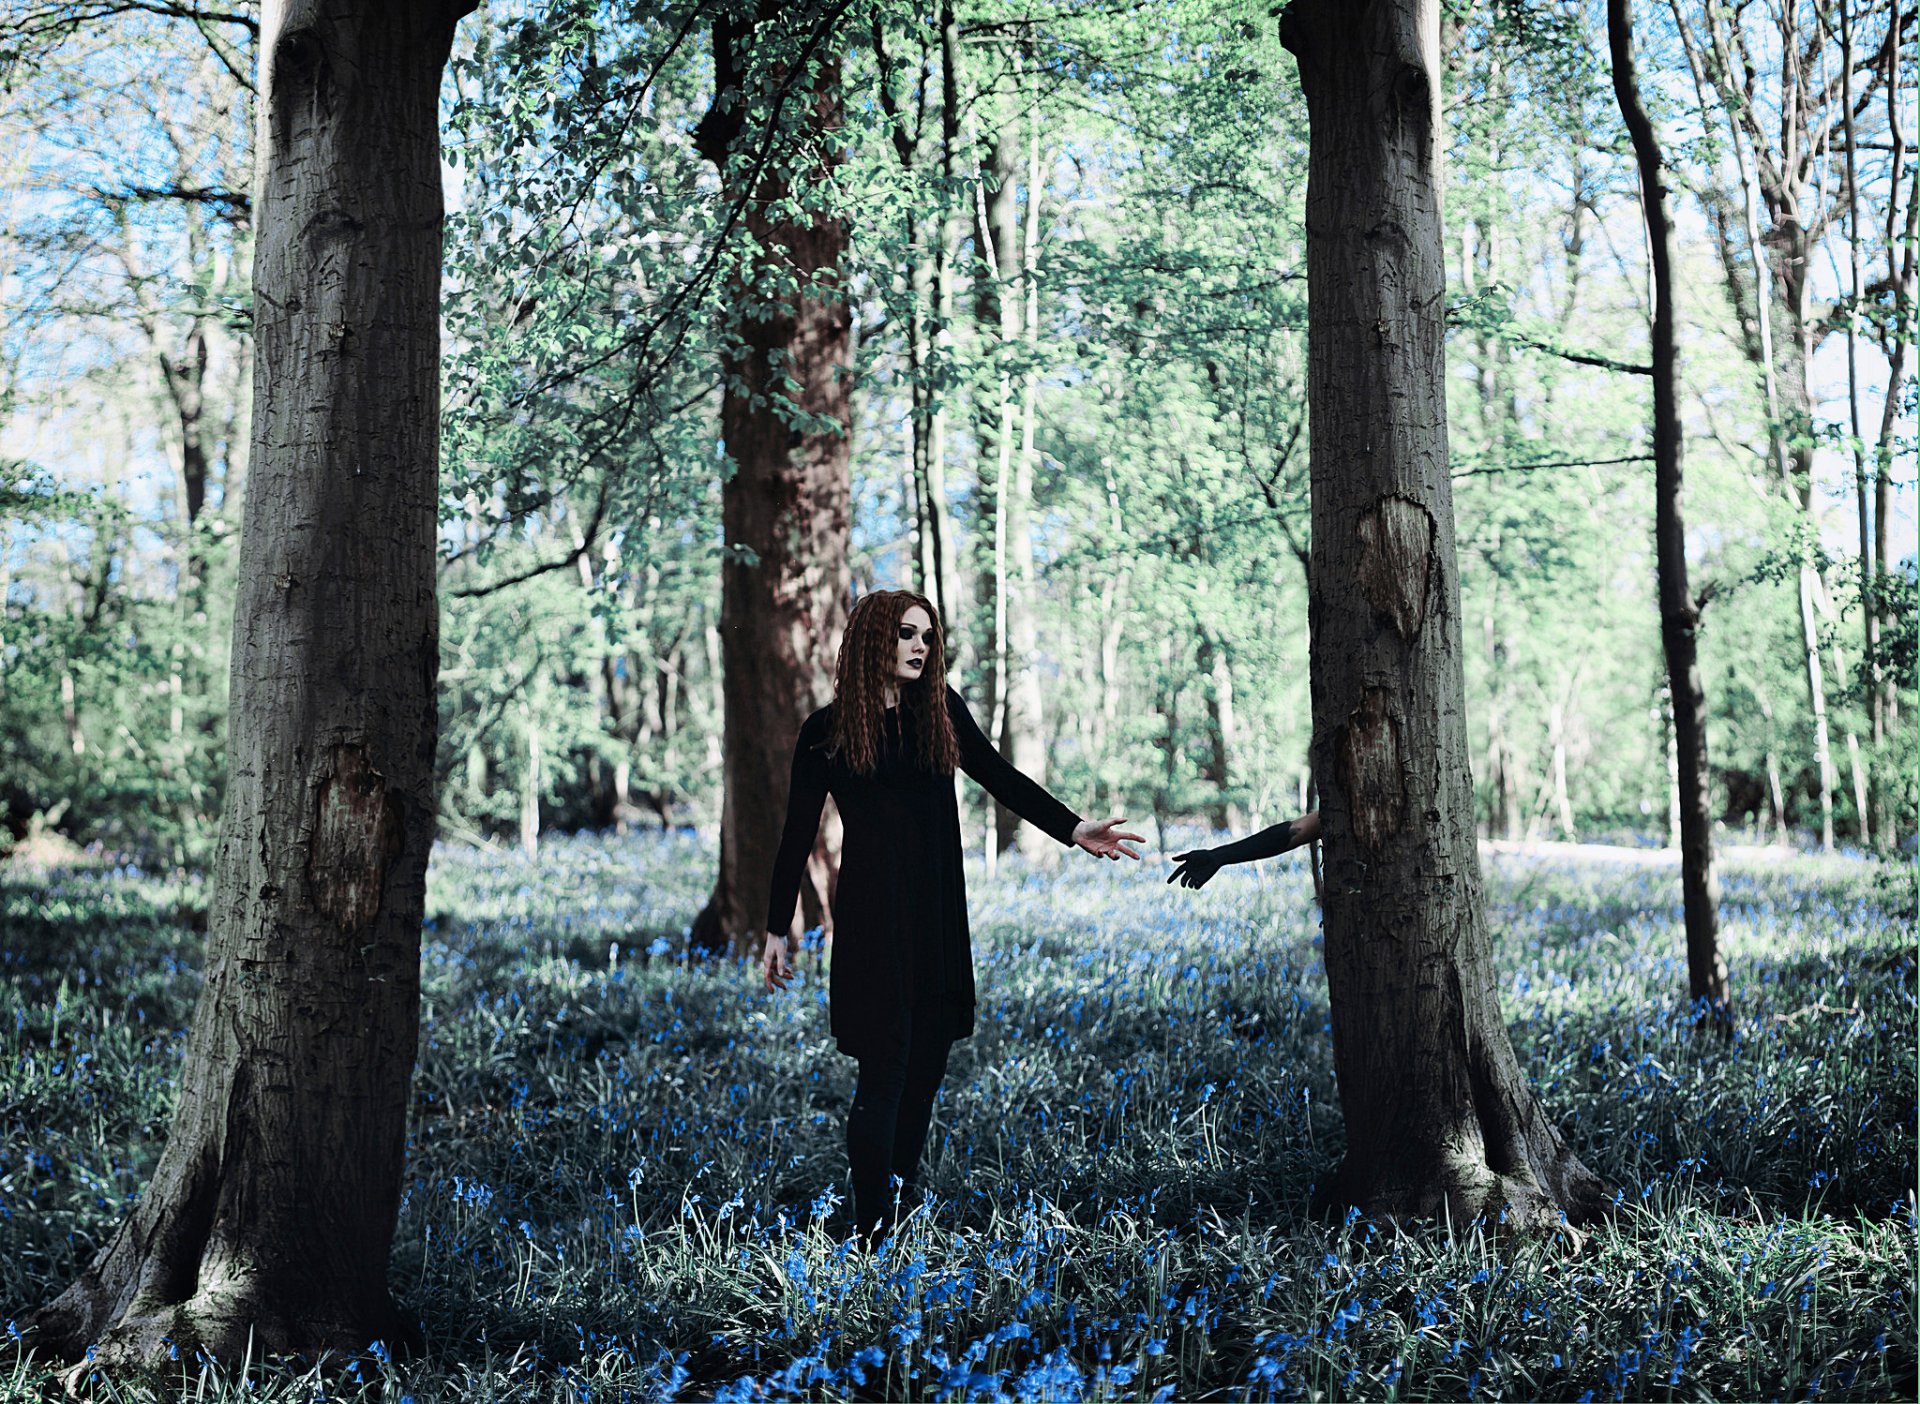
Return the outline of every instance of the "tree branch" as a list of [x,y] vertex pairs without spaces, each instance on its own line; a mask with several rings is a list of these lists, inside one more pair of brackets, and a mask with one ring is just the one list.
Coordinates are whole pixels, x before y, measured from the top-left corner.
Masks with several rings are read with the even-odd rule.
[[1654,461],[1650,453],[1599,460],[1551,460],[1514,464],[1494,465],[1451,472],[1450,476],[1457,481],[1465,477],[1554,468],[1610,466]]

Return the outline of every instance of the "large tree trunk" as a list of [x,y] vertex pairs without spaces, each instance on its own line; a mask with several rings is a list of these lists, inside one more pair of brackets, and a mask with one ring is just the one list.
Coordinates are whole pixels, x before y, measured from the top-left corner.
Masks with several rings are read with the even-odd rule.
[[[846,615],[849,575],[851,380],[850,313],[843,284],[848,232],[839,216],[818,212],[797,216],[782,209],[795,186],[822,187],[830,173],[840,116],[839,63],[818,59],[807,111],[821,141],[809,159],[821,165],[795,178],[776,157],[742,198],[752,270],[733,285],[736,347],[727,357],[721,431],[733,469],[723,488],[721,655],[724,719],[723,790],[719,867],[714,891],[692,926],[692,940],[701,949],[745,954],[757,945],[785,808],[793,747],[804,718],[830,700],[833,666]],[[748,80],[746,42],[778,21],[780,5],[764,0],[757,25],[715,21],[716,91],[740,90]],[[727,161],[752,95],[743,92],[730,107],[717,103],[698,133],[703,153],[720,165],[728,184],[748,179],[744,161]],[[823,828],[795,921],[808,926],[825,922],[834,862],[830,828]],[[768,298],[766,286],[797,289]]]
[[1335,1062],[1348,1139],[1345,1160],[1315,1201],[1395,1216],[1504,1214],[1510,1226],[1547,1228],[1600,1215],[1606,1192],[1547,1119],[1523,1076],[1500,1015],[1478,866],[1464,709],[1463,648],[1445,418],[1437,0],[1296,0],[1282,14],[1281,40],[1297,57],[1312,130],[1307,204],[1312,525],[1310,611],[1315,776],[1325,828],[1325,931]]
[[146,1194],[80,1280],[32,1321],[37,1346],[73,1360],[98,1343],[94,1367],[165,1363],[170,1343],[183,1355],[364,1349],[369,1341],[408,1342],[419,1333],[388,1292],[387,1269],[401,1186],[408,1088],[416,1048],[420,927],[434,815],[437,645],[436,532],[441,185],[437,123],[440,76],[463,3],[360,6],[340,0],[284,0],[262,14],[254,434],[233,645],[229,791],[216,866],[205,988],[192,1026],[171,1135]]
[[1674,729],[1684,916],[1691,1000],[1725,1033],[1731,1034],[1732,1020],[1727,970],[1718,950],[1718,885],[1713,863],[1705,700],[1698,660],[1699,609],[1690,589],[1685,551],[1683,441],[1679,410],[1671,225],[1657,137],[1641,103],[1632,53],[1632,25],[1628,0],[1607,0],[1608,28],[1614,90],[1638,162],[1649,253],[1652,302],[1651,342],[1657,591]]

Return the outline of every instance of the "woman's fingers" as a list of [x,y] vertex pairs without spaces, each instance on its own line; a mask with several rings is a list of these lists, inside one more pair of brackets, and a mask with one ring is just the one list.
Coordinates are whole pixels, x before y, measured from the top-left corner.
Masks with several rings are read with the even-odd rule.
[[1144,842],[1144,835],[1122,831],[1116,832],[1117,826],[1125,822],[1123,817],[1111,817],[1095,827],[1092,837],[1099,845],[1098,851],[1104,856],[1116,859],[1122,854],[1138,861],[1140,854],[1126,846],[1126,840],[1137,843]]
[[763,955],[763,965],[766,987],[770,991],[783,991],[793,972],[784,948],[784,942],[777,944],[771,941],[766,944]]

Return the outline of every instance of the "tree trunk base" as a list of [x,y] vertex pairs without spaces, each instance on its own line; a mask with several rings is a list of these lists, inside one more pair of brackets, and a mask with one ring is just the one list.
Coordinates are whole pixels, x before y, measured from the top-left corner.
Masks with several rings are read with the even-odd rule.
[[1462,1226],[1478,1221],[1507,1234],[1567,1234],[1580,1243],[1579,1229],[1594,1225],[1609,1215],[1614,1204],[1606,1186],[1562,1143],[1506,1171],[1495,1170],[1478,1149],[1448,1154],[1422,1174],[1360,1161],[1350,1153],[1328,1181],[1314,1188],[1309,1207],[1318,1217],[1335,1218],[1354,1208],[1371,1218],[1403,1222],[1443,1219]]
[[135,1280],[180,1279],[181,1272],[150,1260],[110,1262],[110,1277],[88,1271],[59,1297],[28,1320],[24,1343],[41,1356],[75,1364],[67,1382],[72,1391],[94,1370],[110,1374],[165,1369],[174,1359],[191,1361],[198,1354],[229,1362],[273,1356],[359,1355],[377,1340],[398,1357],[416,1353],[425,1345],[420,1325],[383,1292],[377,1301],[358,1302],[351,1318],[316,1308],[315,1302],[352,1300],[344,1293],[318,1291],[309,1283],[292,1292],[265,1282],[215,1277],[181,1301],[148,1287],[135,1287]]
[[697,954],[714,957],[725,956],[734,953],[734,936],[728,932],[719,902],[711,899],[697,914],[689,928],[690,949]]

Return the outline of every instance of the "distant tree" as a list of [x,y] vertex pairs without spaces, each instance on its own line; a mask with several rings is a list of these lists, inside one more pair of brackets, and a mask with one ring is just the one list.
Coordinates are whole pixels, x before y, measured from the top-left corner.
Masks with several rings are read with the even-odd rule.
[[442,72],[464,1],[368,7],[337,0],[292,0],[266,7],[261,46],[261,159],[257,203],[255,413],[231,686],[231,778],[217,859],[205,985],[188,1043],[175,1122],[147,1193],[83,1276],[31,1321],[31,1341],[88,1369],[164,1364],[170,1354],[350,1350],[418,1336],[389,1293],[386,1273],[399,1202],[409,1084],[417,1040],[420,925],[434,817],[439,310],[442,206],[437,112]]
[[[833,663],[847,608],[852,406],[850,312],[843,276],[849,236],[843,217],[817,204],[829,194],[840,115],[840,59],[831,47],[839,6],[784,7],[760,0],[757,11],[742,18],[723,13],[714,20],[715,102],[695,137],[741,207],[746,248],[729,292],[734,320],[724,357],[725,387],[720,426],[731,469],[722,491],[723,555],[720,622],[724,707],[724,767],[719,869],[713,893],[693,924],[692,940],[703,949],[743,952],[758,940],[781,825],[794,741],[807,715],[830,699]],[[812,925],[825,920],[832,861],[829,832],[824,832],[796,920]],[[753,141],[739,142],[749,111],[766,115],[752,125]]]
[[1629,0],[1608,0],[1607,13],[1614,89],[1638,162],[1651,268],[1651,356],[1653,391],[1652,437],[1655,457],[1656,564],[1661,632],[1671,698],[1677,760],[1683,896],[1691,999],[1709,1003],[1713,1022],[1730,1034],[1732,1021],[1727,969],[1718,949],[1718,886],[1713,863],[1706,704],[1698,659],[1700,607],[1689,586],[1683,495],[1683,441],[1680,421],[1672,226],[1659,141],[1641,101],[1632,50],[1633,29]]
[[1315,777],[1326,827],[1325,926],[1334,1054],[1347,1137],[1345,1160],[1315,1200],[1390,1215],[1501,1215],[1525,1228],[1592,1219],[1604,1211],[1605,1187],[1569,1148],[1530,1090],[1501,1019],[1478,863],[1464,703],[1461,615],[1446,426],[1440,160],[1439,7],[1430,0],[1295,0],[1281,15],[1281,41],[1297,57],[1311,128],[1307,205],[1312,519],[1310,601]]
[[[1709,188],[1706,193],[1728,289],[1741,328],[1743,348],[1757,372],[1766,407],[1771,465],[1784,498],[1807,522],[1794,544],[1803,673],[1812,720],[1823,848],[1835,843],[1833,794],[1837,784],[1819,613],[1827,603],[1827,580],[1817,551],[1819,499],[1814,473],[1817,444],[1815,354],[1835,326],[1814,303],[1821,246],[1848,212],[1853,164],[1833,160],[1833,148],[1853,125],[1842,112],[1870,113],[1885,53],[1897,54],[1914,12],[1896,5],[1880,9],[1885,23],[1869,48],[1838,45],[1834,17],[1825,3],[1699,8],[1668,0],[1700,95],[1703,120],[1723,122],[1738,171],[1739,193]],[[1869,765],[1854,728],[1848,729],[1860,838],[1870,838]],[[1834,684],[1845,688],[1838,654],[1833,652]],[[1876,703],[1870,687],[1859,690],[1870,711]],[[1850,67],[1845,82],[1836,70],[1843,60]]]
[[[78,839],[101,839],[154,861],[199,863],[210,853],[219,809],[230,525],[237,525],[244,451],[251,90],[228,64],[251,61],[255,21],[241,13],[202,14],[198,30],[179,13],[60,0],[18,5],[0,42],[0,148],[11,153],[0,227],[0,275],[10,287],[0,326],[0,415],[11,409],[24,434],[11,440],[69,482],[97,462],[102,493],[57,534],[87,540],[87,606],[72,615],[60,665],[38,679],[16,675],[0,710],[18,721],[20,703],[51,682],[70,740],[51,785],[28,782],[32,771],[0,762],[1,783]],[[173,481],[153,495],[142,471],[165,455]],[[142,526],[167,548],[163,557],[144,549]],[[54,602],[29,568],[34,602]]]

